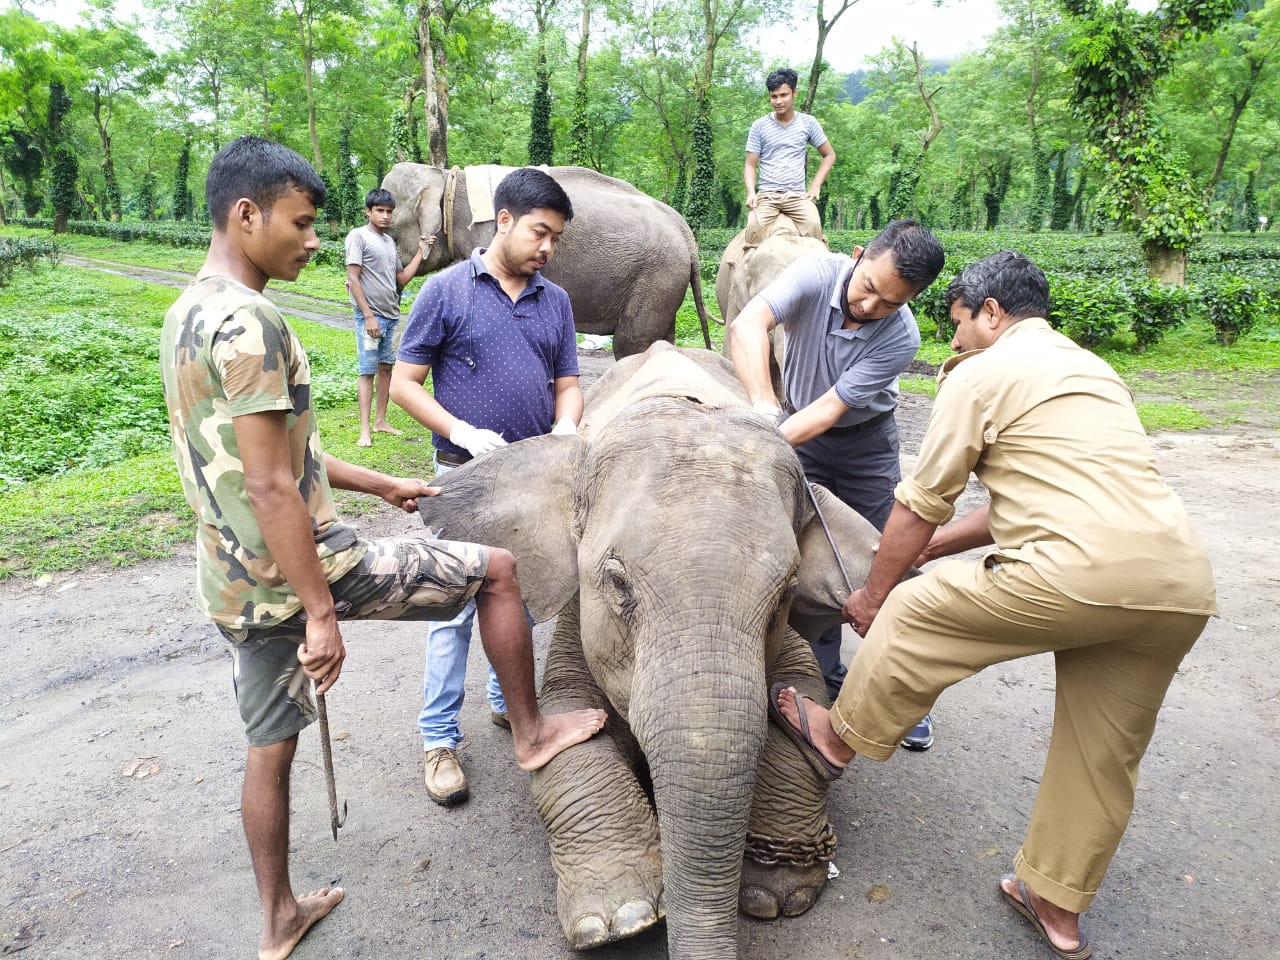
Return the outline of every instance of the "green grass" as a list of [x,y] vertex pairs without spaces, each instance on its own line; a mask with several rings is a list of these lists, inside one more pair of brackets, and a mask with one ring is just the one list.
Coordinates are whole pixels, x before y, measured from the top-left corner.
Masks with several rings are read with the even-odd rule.
[[1137,406],[1139,416],[1145,429],[1149,431],[1161,430],[1188,431],[1210,426],[1213,422],[1200,411],[1181,403],[1139,402]]
[[[176,293],[170,288],[65,266],[20,273],[0,294],[0,440],[0,462],[9,468],[9,483],[0,476],[0,579],[17,573],[33,575],[103,562],[121,564],[170,553],[192,537],[192,520],[170,457],[156,355],[160,324]],[[405,436],[376,435],[374,448],[358,448],[355,354],[348,331],[295,319],[293,324],[311,359],[319,426],[326,450],[338,457],[395,475],[422,476],[430,474],[430,434],[393,405],[388,418]],[[355,517],[383,506],[376,499],[338,491],[339,509]],[[129,363],[116,363],[123,351],[119,334],[126,323],[134,333]],[[24,467],[34,468],[33,479],[12,476]]]

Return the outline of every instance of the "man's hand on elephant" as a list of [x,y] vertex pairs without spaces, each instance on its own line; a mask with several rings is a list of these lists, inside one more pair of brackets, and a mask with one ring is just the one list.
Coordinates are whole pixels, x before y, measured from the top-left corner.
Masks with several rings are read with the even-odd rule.
[[776,404],[769,401],[755,401],[752,406],[752,410],[758,415],[767,420],[774,426],[777,427],[781,419],[781,410]]
[[550,432],[553,435],[576,435],[577,431],[577,426],[571,417],[565,417],[554,424]]
[[464,421],[457,420],[449,435],[450,442],[467,450],[473,457],[477,457],[507,444],[500,434],[489,430],[479,429]]
[[849,595],[842,609],[842,617],[844,621],[849,623],[860,636],[865,636],[880,609],[881,604],[875,601],[865,589],[858,589]]
[[434,496],[439,494],[439,488],[431,487],[423,480],[412,478],[391,478],[391,487],[380,496],[384,501],[410,514],[417,510],[417,498],[423,496]]

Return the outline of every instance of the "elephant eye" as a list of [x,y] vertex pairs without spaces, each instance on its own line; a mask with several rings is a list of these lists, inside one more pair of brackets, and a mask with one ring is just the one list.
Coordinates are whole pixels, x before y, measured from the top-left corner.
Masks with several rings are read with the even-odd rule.
[[631,591],[624,564],[615,556],[609,556],[604,561],[601,567],[602,579],[602,588],[612,603],[620,609],[629,604],[631,597]]

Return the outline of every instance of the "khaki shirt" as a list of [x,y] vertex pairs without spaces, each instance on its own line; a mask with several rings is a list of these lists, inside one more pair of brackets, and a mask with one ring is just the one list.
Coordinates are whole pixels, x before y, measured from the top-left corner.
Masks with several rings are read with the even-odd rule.
[[1042,318],[1027,318],[1007,329],[990,348],[953,357],[939,372],[939,389],[914,473],[897,486],[894,497],[927,522],[943,524],[953,517],[955,502],[972,471],[990,492],[989,526],[995,545],[993,559],[1026,562],[1064,594],[1083,603],[1210,615],[1217,611],[1209,560],[1177,495],[1164,484],[1127,387],[1105,362],[1050,328]]

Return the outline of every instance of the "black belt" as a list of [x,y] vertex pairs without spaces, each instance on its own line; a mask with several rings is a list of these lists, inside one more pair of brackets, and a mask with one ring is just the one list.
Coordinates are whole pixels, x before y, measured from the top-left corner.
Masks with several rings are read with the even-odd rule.
[[847,426],[835,426],[828,429],[825,433],[843,435],[862,432],[873,428],[892,418],[894,410],[890,409],[859,423]]
[[438,462],[446,464],[450,466],[460,466],[466,464],[474,458],[469,454],[457,454],[437,448],[435,451],[435,457]]

